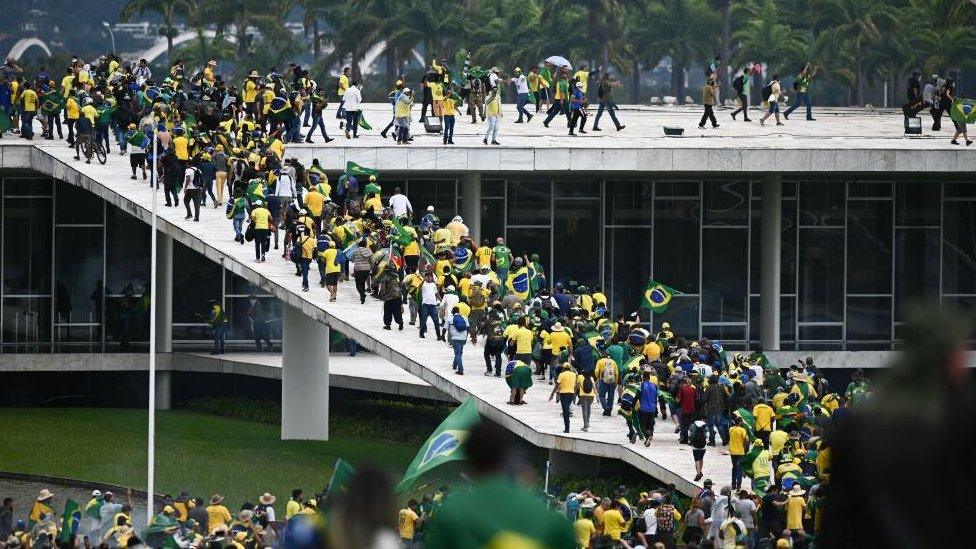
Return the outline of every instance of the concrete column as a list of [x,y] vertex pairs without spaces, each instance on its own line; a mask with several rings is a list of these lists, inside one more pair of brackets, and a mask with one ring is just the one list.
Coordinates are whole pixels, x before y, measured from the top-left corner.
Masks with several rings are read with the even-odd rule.
[[156,272],[157,282],[156,297],[157,301],[156,314],[156,353],[172,353],[172,326],[173,290],[173,239],[160,231],[156,236],[157,240],[157,257]]
[[172,393],[172,372],[168,370],[157,370],[156,375],[155,401],[157,410],[166,410],[171,409],[172,405],[171,399]]
[[282,304],[282,394],[281,439],[286,440],[328,440],[329,382],[328,352],[329,328],[309,317],[293,306]]
[[782,198],[782,176],[778,174],[767,174],[762,177],[761,242],[760,265],[761,269],[760,292],[760,342],[765,351],[780,350],[781,272]]
[[460,182],[462,199],[461,210],[461,215],[469,229],[470,236],[472,240],[480,245],[481,239],[481,208],[482,178],[480,172],[468,172],[463,175]]
[[597,476],[600,472],[600,459],[599,457],[555,449],[549,449],[549,470],[550,476],[565,474],[572,474]]

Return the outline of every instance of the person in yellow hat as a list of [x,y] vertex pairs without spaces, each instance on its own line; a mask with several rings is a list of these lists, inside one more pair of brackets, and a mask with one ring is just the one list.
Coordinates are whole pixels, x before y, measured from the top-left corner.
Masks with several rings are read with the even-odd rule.
[[[528,78],[522,72],[521,67],[515,67],[514,71],[514,75],[510,82],[516,87],[517,102],[516,100],[518,116],[516,123],[530,122],[533,116],[526,108],[530,91]],[[526,118],[524,121],[523,116]]]

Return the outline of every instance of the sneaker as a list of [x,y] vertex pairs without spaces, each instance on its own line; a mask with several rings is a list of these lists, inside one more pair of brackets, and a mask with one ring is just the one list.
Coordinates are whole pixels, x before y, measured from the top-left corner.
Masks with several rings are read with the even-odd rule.
[[500,143],[494,140],[492,140],[491,143],[493,145],[500,145]]
[[694,478],[695,483],[696,482],[700,480],[703,476],[703,474],[702,473],[698,473]]
[[959,145],[959,144],[958,140],[954,139],[949,142],[954,145]]
[[734,112],[730,114],[733,121],[737,120],[736,119],[736,113]]
[[487,139],[486,137],[484,140],[483,138],[483,144],[486,145],[488,144]]
[[529,114],[527,118],[527,122],[531,122],[533,115],[531,114]]
[[334,138],[325,138],[323,141],[323,143],[327,143],[326,144],[331,142],[334,141]]
[[391,330],[391,327],[388,325],[386,325],[382,327],[384,328],[382,329],[387,330]]
[[617,129],[618,132],[621,131],[626,128],[626,125],[620,125]]
[[594,127],[590,130],[593,131],[602,131],[602,129],[597,127]]
[[783,116],[785,120],[788,120],[789,115],[787,113],[783,113]]

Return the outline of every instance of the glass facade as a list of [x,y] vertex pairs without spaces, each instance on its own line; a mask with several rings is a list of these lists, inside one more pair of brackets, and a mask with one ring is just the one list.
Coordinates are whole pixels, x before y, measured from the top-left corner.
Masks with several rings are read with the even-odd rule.
[[[599,180],[484,176],[481,195],[482,238],[504,236],[515,253],[538,253],[551,283],[575,280],[590,287],[602,284],[615,314],[634,311],[648,276],[679,290],[668,311],[651,319],[656,324],[666,319],[682,336],[719,338],[733,349],[758,343],[760,306],[761,184],[751,179],[656,178]],[[939,300],[976,307],[976,181],[927,179],[783,179],[781,334],[783,349],[861,350],[894,348],[910,303],[916,300]],[[142,222],[72,186],[27,173],[5,172],[2,176],[2,293],[0,297],[0,351],[5,352],[53,352],[143,349],[147,346],[148,314],[144,298],[149,278],[149,230]],[[272,319],[280,318],[280,302],[177,242],[174,246],[174,346],[204,346],[210,335],[200,317],[210,299],[221,299],[231,317],[229,344],[247,345],[252,333],[246,313],[251,294],[264,301]],[[459,212],[463,183],[455,178],[423,179],[384,177],[382,190],[389,195],[399,185],[411,199],[417,218],[432,204],[443,221]],[[280,339],[280,321],[269,324],[272,339]]]

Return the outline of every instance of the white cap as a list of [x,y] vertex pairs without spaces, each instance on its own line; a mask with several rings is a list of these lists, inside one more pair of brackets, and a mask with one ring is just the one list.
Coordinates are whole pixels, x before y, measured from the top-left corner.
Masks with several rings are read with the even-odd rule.
[[429,205],[427,208],[428,213],[429,212],[433,212],[435,210],[433,205]]
[[95,489],[97,490],[93,490],[91,494],[92,497],[98,497],[102,495],[100,491],[100,490]]
[[457,222],[463,222],[463,220],[461,216],[460,215],[456,215],[452,220],[452,221]]

